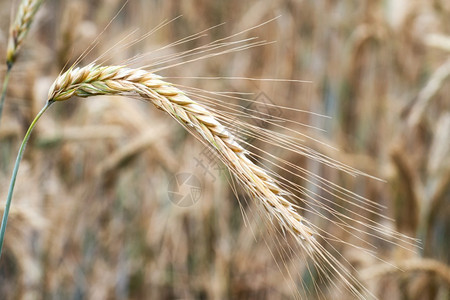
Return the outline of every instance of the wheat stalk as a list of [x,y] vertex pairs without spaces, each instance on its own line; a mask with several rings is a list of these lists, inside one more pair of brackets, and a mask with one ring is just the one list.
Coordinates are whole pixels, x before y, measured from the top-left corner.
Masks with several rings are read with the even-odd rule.
[[249,192],[252,197],[259,200],[272,219],[276,219],[285,231],[295,238],[301,246],[315,263],[318,268],[326,273],[335,273],[343,280],[349,290],[359,297],[363,298],[361,290],[368,291],[345,269],[346,268],[320,244],[314,236],[319,234],[314,230],[314,226],[300,215],[293,204],[289,200],[290,193],[281,187],[273,177],[249,159],[249,152],[240,145],[237,138],[221,123],[215,115],[203,105],[188,97],[182,90],[167,82],[159,75],[140,69],[133,69],[122,66],[103,66],[92,64],[82,68],[71,68],[56,79],[49,91],[49,103],[68,100],[73,96],[86,97],[98,95],[117,95],[134,96],[151,102],[157,107],[170,115],[188,130],[198,134],[201,140],[217,153],[222,162],[229,168]]

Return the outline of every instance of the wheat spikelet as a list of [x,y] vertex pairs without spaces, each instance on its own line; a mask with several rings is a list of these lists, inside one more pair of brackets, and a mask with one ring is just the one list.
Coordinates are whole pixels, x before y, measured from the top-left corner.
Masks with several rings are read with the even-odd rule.
[[133,69],[122,66],[103,66],[92,64],[82,68],[71,68],[57,78],[50,89],[48,98],[49,102],[69,100],[72,96],[87,97],[97,95],[118,95],[133,96],[150,101],[158,108],[169,114],[188,130],[196,132],[202,141],[215,151],[219,157],[233,173],[249,192],[252,197],[259,200],[271,218],[277,220],[285,232],[294,237],[320,270],[326,273],[333,273],[343,280],[348,289],[358,297],[363,298],[361,290],[367,291],[344,267],[341,263],[326,250],[317,240],[314,235],[319,234],[313,225],[301,216],[289,199],[290,193],[285,189],[267,172],[249,159],[247,150],[240,145],[237,138],[221,123],[215,115],[203,105],[193,100],[177,87],[163,80],[163,77],[141,69]]
[[7,54],[7,62],[8,68],[11,68],[17,58],[20,48],[23,42],[24,41],[35,16],[40,6],[43,2],[43,0],[22,0],[17,12],[16,18],[10,30],[10,34],[8,43]]

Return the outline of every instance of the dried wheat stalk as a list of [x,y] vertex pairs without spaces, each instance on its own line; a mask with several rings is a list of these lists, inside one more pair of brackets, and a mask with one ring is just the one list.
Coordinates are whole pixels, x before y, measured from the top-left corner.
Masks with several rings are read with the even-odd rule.
[[10,30],[10,34],[8,43],[7,54],[7,62],[8,68],[11,68],[15,61],[18,55],[21,46],[29,30],[31,24],[40,6],[43,2],[43,0],[22,0],[17,13],[16,18]]
[[269,214],[271,219],[276,219],[288,233],[295,238],[320,269],[337,274],[354,294],[362,298],[362,290],[366,291],[354,277],[344,268],[342,264],[320,245],[314,236],[315,232],[312,225],[299,214],[289,199],[289,192],[280,187],[276,180],[263,169],[252,162],[248,157],[248,152],[237,142],[237,138],[219,122],[217,117],[203,105],[193,100],[182,91],[166,81],[159,75],[140,69],[132,69],[121,66],[102,66],[91,64],[82,68],[72,68],[58,77],[50,89],[48,98],[49,102],[69,100],[72,96],[87,97],[97,95],[116,95],[135,96],[150,101],[158,108],[169,114],[189,131],[193,129],[210,148],[214,149],[220,158],[240,181],[255,199],[259,199],[263,206]]

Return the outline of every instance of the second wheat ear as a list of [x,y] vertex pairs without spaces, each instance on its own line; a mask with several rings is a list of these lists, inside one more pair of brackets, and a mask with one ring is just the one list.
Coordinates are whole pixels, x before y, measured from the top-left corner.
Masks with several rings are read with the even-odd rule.
[[36,14],[44,0],[23,0],[20,5],[14,22],[10,30],[10,34],[8,43],[7,54],[7,60],[8,69],[10,69],[14,63],[17,58],[20,49],[29,31],[31,25],[33,21]]
[[7,68],[3,83],[0,99],[0,121],[1,121],[4,104],[6,96],[6,92],[8,85],[12,68],[20,52],[20,49],[29,31],[31,25],[37,12],[44,1],[45,0],[21,0],[16,17],[10,29],[6,58],[6,62]]

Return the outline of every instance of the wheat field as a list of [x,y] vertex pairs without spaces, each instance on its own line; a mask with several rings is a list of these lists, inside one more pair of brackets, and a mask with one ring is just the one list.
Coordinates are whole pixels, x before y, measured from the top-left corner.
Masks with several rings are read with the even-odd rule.
[[[445,0],[391,1],[268,1],[129,1],[47,0],[34,3],[37,12],[18,47],[11,47],[10,28],[23,28],[13,25],[20,1],[0,1],[0,53],[4,53],[5,65],[0,67],[0,79],[10,76],[0,126],[0,212],[4,210],[10,177],[21,140],[34,117],[48,100],[57,100],[40,119],[27,146],[17,179],[0,264],[0,299],[260,299],[450,299],[450,103],[448,96],[450,85],[450,5]],[[331,266],[348,270],[341,276]],[[379,226],[388,232],[380,237]],[[89,74],[99,79],[93,85]],[[309,253],[329,253],[330,257]]]

